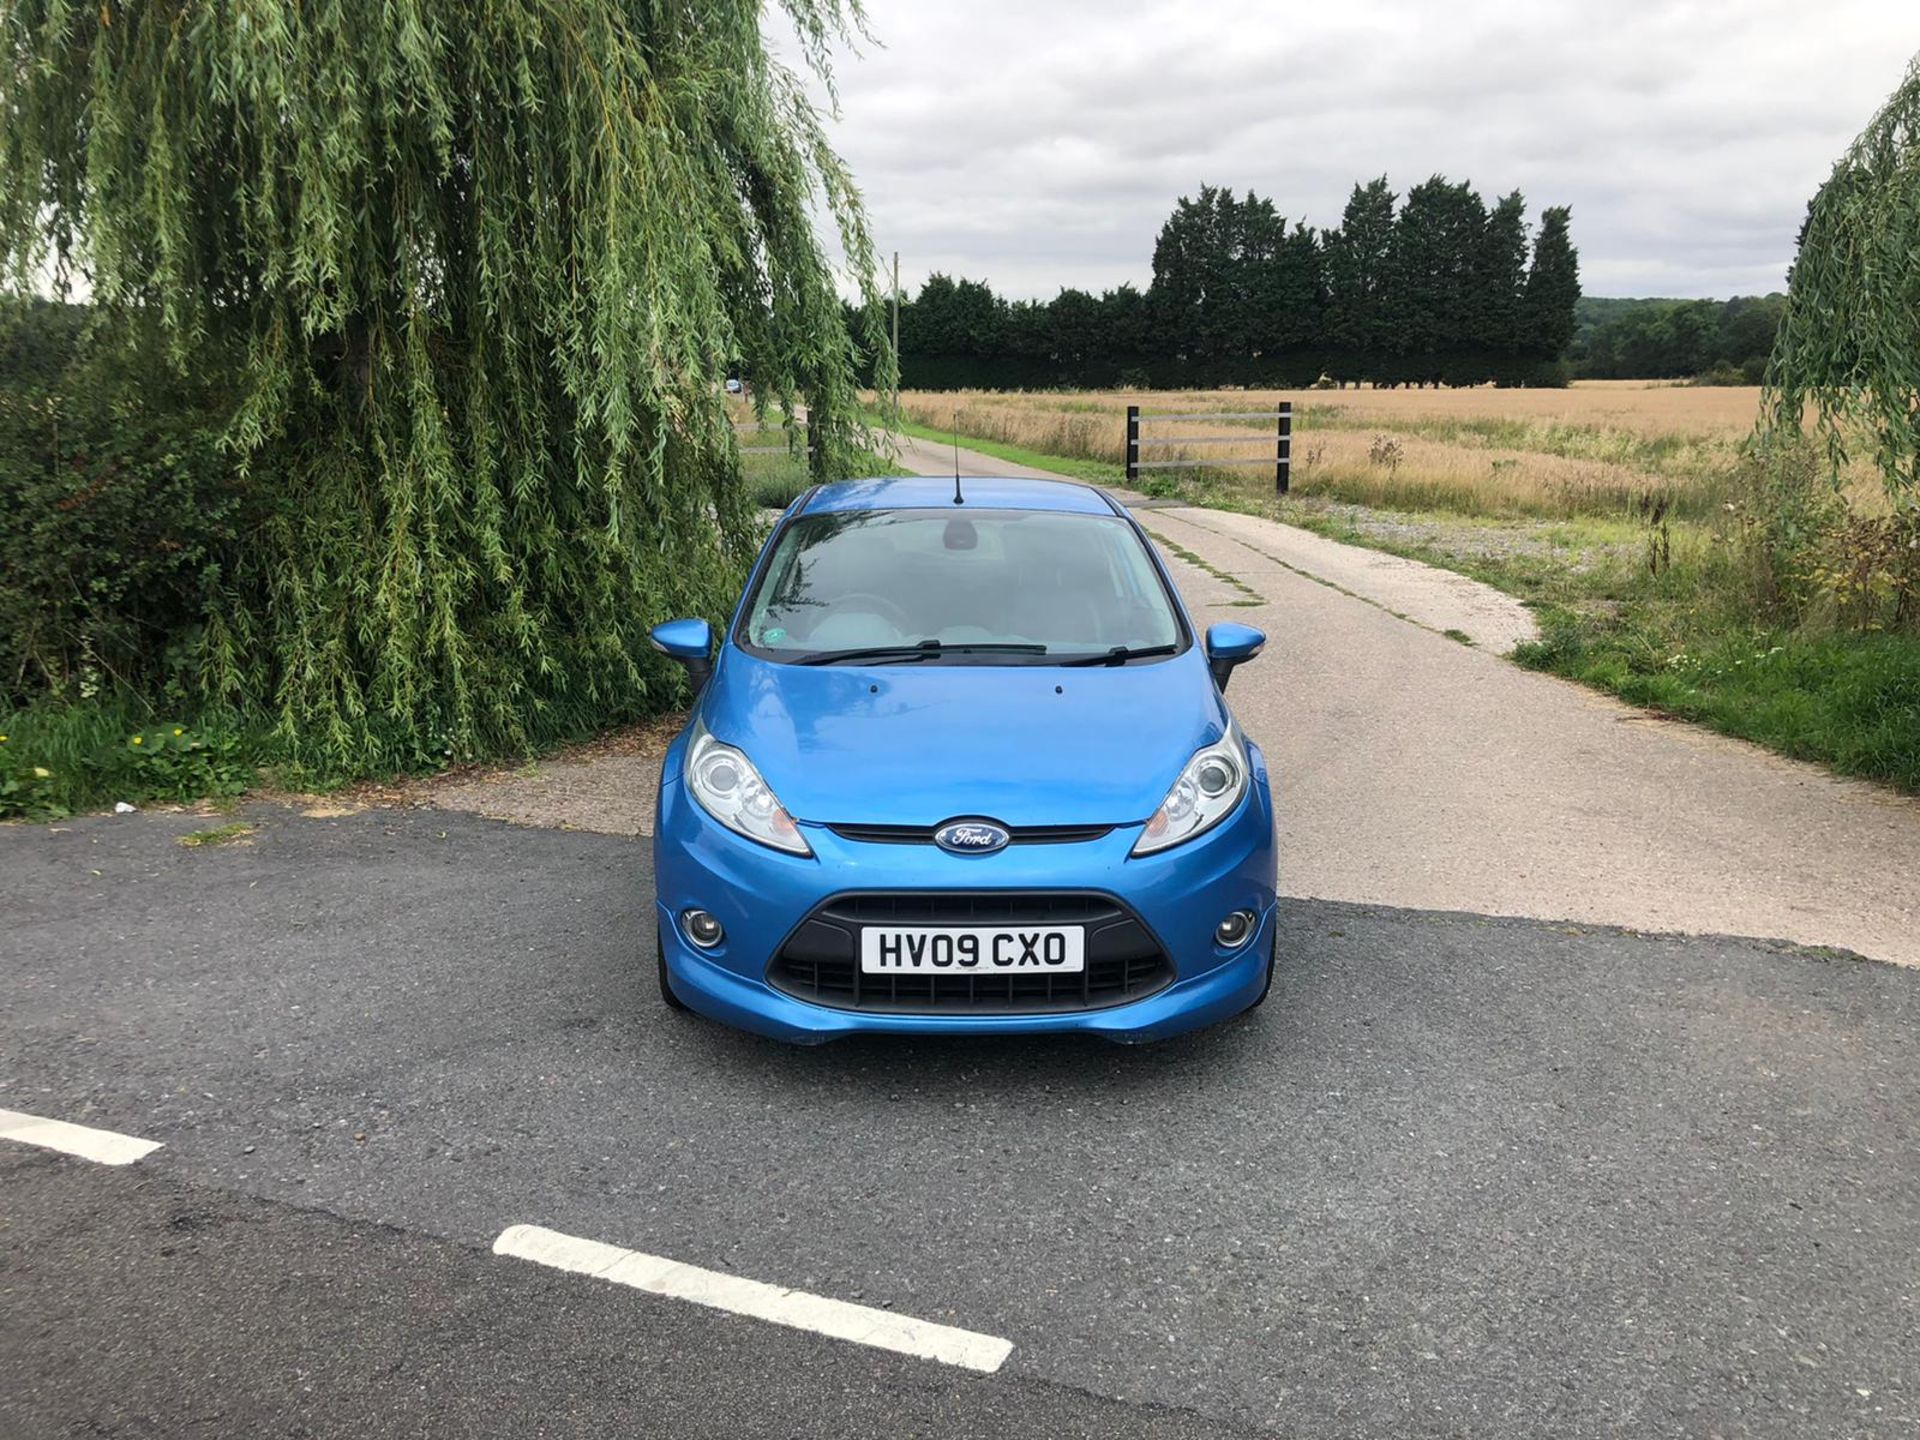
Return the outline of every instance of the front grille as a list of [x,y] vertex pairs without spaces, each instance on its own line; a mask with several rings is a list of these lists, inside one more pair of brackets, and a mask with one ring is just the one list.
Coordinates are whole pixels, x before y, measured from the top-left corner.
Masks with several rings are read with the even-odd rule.
[[[1129,1003],[1152,995],[1173,982],[1173,967],[1149,929],[1131,910],[1107,896],[1068,892],[1022,893],[878,893],[837,897],[819,906],[787,938],[768,968],[769,984],[795,998],[833,1008],[893,1014],[1032,1014],[1094,1010]],[[872,925],[993,925],[1070,924],[1084,926],[1086,969],[1079,975],[1016,973],[863,976],[858,965],[860,929]]]
[[[932,844],[936,826],[857,824],[837,824],[828,826],[838,837],[856,842],[891,844]],[[1109,825],[1036,825],[1007,827],[1010,845],[1082,843],[1103,838],[1115,827]]]

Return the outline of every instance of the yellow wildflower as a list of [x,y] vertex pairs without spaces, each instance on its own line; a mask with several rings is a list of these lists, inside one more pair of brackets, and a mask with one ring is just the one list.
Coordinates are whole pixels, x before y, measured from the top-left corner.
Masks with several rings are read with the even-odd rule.
[[47,769],[43,767],[35,766],[32,772],[35,778],[44,780],[51,778],[51,772]]
[[135,735],[132,739],[132,744],[138,746],[143,744],[143,737],[139,735]]
[[180,727],[175,727],[172,731],[173,736],[178,737],[183,735],[183,729]]

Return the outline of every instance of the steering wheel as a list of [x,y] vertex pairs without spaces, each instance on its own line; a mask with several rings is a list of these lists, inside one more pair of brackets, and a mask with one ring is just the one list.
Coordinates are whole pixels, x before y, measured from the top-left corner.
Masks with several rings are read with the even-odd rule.
[[899,604],[885,597],[869,592],[850,592],[837,598],[830,611],[863,610],[880,615],[889,620],[903,636],[910,626],[909,617]]

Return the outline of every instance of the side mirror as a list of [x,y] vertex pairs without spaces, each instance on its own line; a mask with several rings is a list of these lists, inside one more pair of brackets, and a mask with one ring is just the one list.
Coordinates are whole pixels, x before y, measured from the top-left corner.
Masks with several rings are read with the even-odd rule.
[[1205,642],[1210,672],[1221,691],[1225,690],[1232,672],[1236,667],[1256,657],[1264,647],[1266,637],[1262,631],[1242,624],[1224,622],[1210,626],[1206,633]]
[[650,639],[655,649],[680,663],[686,668],[693,692],[697,695],[704,686],[712,671],[713,636],[710,624],[705,619],[683,618],[661,623],[650,630]]

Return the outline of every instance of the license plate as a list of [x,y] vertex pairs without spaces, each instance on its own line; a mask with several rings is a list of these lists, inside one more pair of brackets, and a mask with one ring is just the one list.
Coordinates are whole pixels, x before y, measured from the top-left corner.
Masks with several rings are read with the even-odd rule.
[[1084,971],[1084,926],[868,927],[861,931],[861,968],[863,974],[1017,974],[1080,973]]

